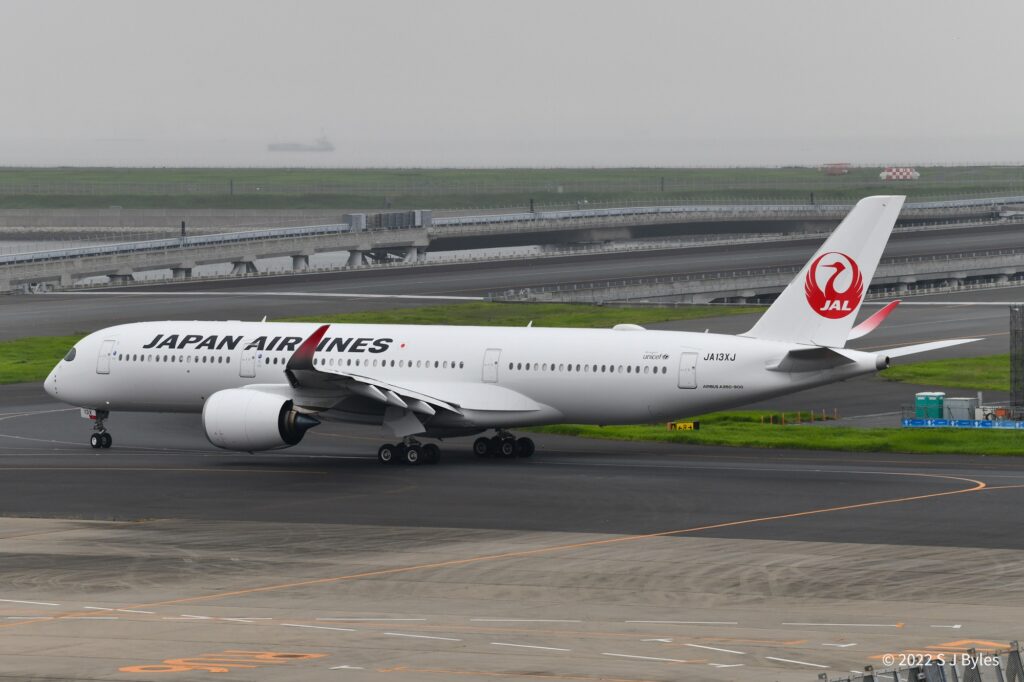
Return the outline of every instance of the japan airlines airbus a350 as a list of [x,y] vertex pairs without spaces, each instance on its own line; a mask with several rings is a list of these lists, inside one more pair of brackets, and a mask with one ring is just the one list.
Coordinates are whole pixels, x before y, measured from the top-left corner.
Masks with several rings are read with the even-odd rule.
[[874,352],[846,349],[847,341],[872,331],[896,305],[895,301],[857,327],[852,326],[905,197],[877,196],[862,199],[754,326],[741,336],[650,330],[627,324],[604,330],[582,329],[228,322],[146,322],[105,328],[80,340],[44,381],[49,395],[79,407],[94,420],[91,446],[110,447],[112,439],[104,424],[112,412],[201,412],[206,438],[220,448],[249,452],[294,446],[323,419],[387,426],[400,443],[379,448],[380,461],[437,461],[439,449],[416,439],[474,435],[494,428],[496,436],[475,441],[476,454],[531,455],[533,442],[510,435],[509,428],[556,423],[611,424],[644,423],[720,410],[866,374],[888,367],[889,359],[963,343],[974,339],[947,340]]

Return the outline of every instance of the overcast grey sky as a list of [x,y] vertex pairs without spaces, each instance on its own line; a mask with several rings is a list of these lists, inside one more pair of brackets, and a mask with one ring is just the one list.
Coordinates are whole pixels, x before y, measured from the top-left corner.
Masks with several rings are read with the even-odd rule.
[[[810,164],[839,160],[864,163],[1024,162],[1023,2],[1013,1],[736,0],[700,1],[511,0],[217,1],[0,0],[0,165],[66,163],[399,166]],[[324,131],[338,149],[329,154],[268,154],[267,142],[310,141]]]

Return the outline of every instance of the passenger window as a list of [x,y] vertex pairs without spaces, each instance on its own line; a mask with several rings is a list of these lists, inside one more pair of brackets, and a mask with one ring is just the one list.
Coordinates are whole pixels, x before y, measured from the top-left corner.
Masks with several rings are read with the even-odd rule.
[[70,362],[74,360],[76,356],[76,348],[72,347],[67,353],[64,357],[64,361]]

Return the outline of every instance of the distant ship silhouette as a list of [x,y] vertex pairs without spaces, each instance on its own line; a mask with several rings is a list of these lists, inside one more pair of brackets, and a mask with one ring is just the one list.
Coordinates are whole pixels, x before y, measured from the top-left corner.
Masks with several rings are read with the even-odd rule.
[[267,146],[267,150],[273,152],[327,152],[334,151],[335,147],[324,135],[314,140],[313,144],[293,143],[272,143]]

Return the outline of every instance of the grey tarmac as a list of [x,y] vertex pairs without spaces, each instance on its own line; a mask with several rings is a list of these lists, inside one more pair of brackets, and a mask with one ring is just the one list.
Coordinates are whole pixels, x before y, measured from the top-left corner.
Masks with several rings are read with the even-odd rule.
[[859,669],[887,653],[967,642],[1001,644],[1018,637],[1024,585],[1024,539],[1014,513],[1024,501],[1024,459],[799,452],[616,443],[539,435],[539,453],[529,460],[475,459],[465,439],[448,442],[440,466],[379,466],[372,453],[385,436],[373,429],[324,424],[293,450],[257,455],[224,453],[206,444],[194,416],[116,414],[109,421],[116,443],[110,451],[93,451],[84,443],[88,422],[26,386],[0,390],[0,676],[15,679],[91,679],[399,680],[588,679],[655,680],[814,680],[817,673]]

